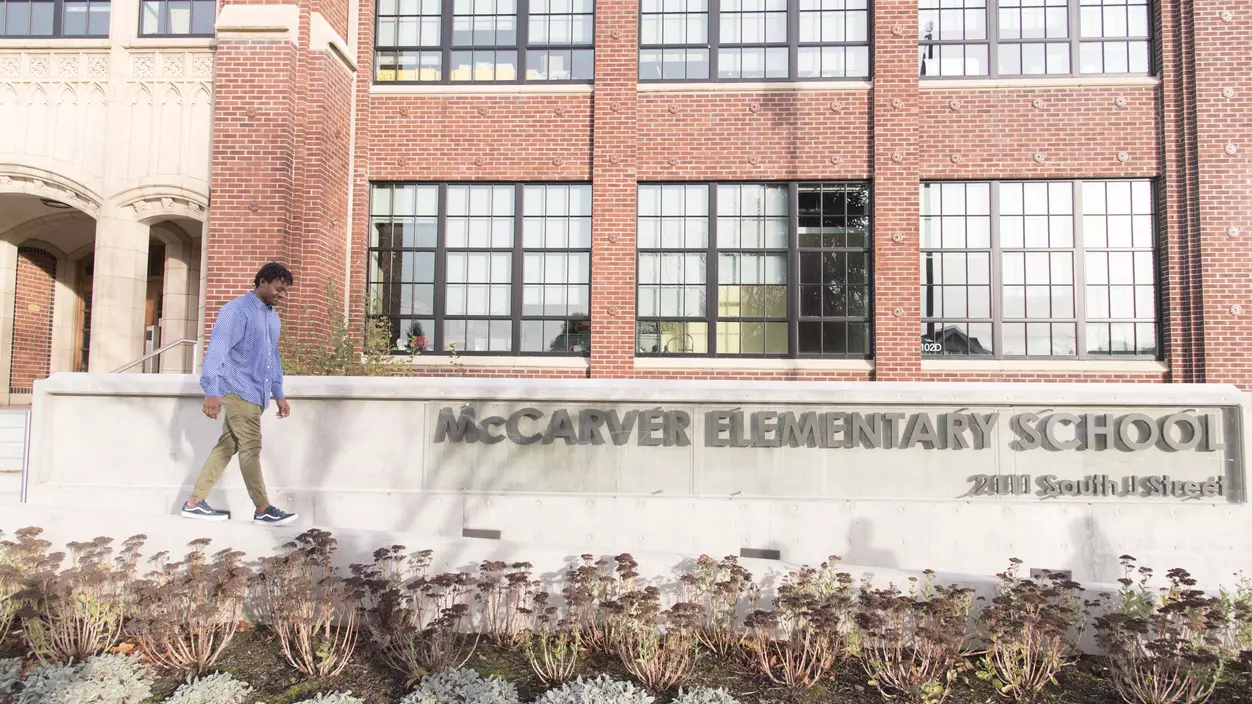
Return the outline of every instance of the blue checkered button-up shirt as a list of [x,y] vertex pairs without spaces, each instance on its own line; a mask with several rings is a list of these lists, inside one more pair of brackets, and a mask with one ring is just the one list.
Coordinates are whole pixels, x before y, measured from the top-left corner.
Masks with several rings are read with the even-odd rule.
[[277,312],[253,293],[249,292],[225,304],[218,313],[204,361],[200,384],[206,396],[220,397],[233,392],[250,403],[267,408],[270,397],[283,399],[283,374],[278,349],[280,322]]

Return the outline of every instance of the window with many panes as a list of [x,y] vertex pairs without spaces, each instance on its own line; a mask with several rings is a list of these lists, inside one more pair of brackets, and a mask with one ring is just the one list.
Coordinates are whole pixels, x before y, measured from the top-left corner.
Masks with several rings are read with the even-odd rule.
[[393,349],[401,351],[455,350],[459,353],[534,354],[588,354],[590,346],[591,185],[580,184],[399,184],[375,184],[372,189],[368,283],[370,316],[389,322]]
[[109,33],[110,5],[109,0],[0,0],[0,37],[107,37]]
[[398,83],[569,82],[591,82],[594,72],[594,0],[377,0],[375,82]]
[[640,81],[737,81],[858,79],[870,76],[868,0],[643,0],[641,7],[639,74]]
[[1009,77],[1113,74],[1148,75],[1152,69],[1149,54],[1149,0],[919,0],[920,74],[924,77],[957,77],[980,76]]
[[870,356],[870,237],[868,185],[863,183],[681,183],[638,186],[637,354],[642,356],[671,354],[776,357],[825,356],[864,358]]
[[142,0],[140,35],[145,36],[213,36],[216,14],[216,0]]
[[922,353],[928,355],[961,356],[1095,358],[1119,355],[1158,356],[1154,206],[1151,182],[1144,180],[928,183],[921,186],[921,265]]

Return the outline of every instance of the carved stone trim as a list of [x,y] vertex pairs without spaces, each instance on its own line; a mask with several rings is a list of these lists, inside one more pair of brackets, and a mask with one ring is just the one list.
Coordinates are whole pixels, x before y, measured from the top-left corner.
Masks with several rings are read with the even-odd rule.
[[49,183],[36,177],[14,174],[0,175],[0,192],[21,193],[43,197],[65,203],[94,217],[98,212],[100,205],[99,201],[92,197],[69,187],[64,187],[58,184]]

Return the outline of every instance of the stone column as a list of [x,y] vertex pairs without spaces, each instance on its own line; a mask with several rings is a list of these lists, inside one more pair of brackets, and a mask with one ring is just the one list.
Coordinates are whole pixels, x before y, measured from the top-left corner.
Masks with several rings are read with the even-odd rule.
[[11,376],[11,366],[14,331],[14,311],[16,286],[17,244],[7,240],[0,240],[0,403],[8,404]]
[[[96,229],[89,372],[107,372],[143,356],[144,342],[144,323],[150,227],[137,221],[120,208],[106,204],[99,212]],[[131,372],[142,372],[141,365],[133,368]]]
[[[161,344],[165,345],[187,337],[193,333],[192,305],[196,302],[192,296],[191,275],[191,247],[182,241],[170,241],[166,246],[166,256],[163,283],[163,314]],[[161,373],[185,374],[190,370],[190,348],[180,347],[167,352],[162,356],[160,369]]]
[[57,257],[56,279],[54,293],[51,352],[49,362],[49,373],[73,371],[75,349],[76,315],[78,311],[78,302],[76,290],[77,276],[75,264],[68,256]]

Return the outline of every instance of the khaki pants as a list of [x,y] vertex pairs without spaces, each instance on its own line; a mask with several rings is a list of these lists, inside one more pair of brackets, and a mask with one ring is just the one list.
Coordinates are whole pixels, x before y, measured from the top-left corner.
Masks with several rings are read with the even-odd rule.
[[225,417],[222,434],[216,446],[210,454],[194,487],[193,496],[206,500],[213,486],[218,480],[233,456],[238,453],[241,472],[251,499],[256,506],[269,504],[260,464],[261,440],[260,422],[262,411],[260,407],[244,400],[236,394],[231,393],[220,399]]

